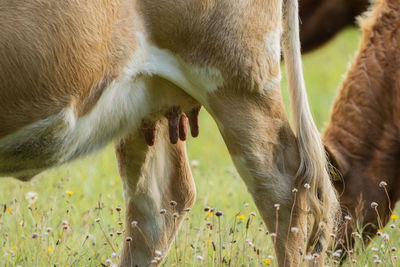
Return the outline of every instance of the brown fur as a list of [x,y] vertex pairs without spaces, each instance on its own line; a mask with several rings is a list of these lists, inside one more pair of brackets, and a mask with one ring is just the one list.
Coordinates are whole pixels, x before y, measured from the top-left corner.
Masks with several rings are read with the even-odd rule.
[[347,26],[355,25],[356,21],[356,17],[366,10],[369,5],[370,0],[299,0],[299,8],[301,22],[300,27],[300,35],[302,50],[302,52],[308,52],[319,47],[328,41],[333,37],[341,30]]
[[[4,137],[26,125],[58,113],[64,108],[69,106],[74,108],[77,118],[90,111],[103,91],[119,74],[121,67],[134,51],[135,41],[129,29],[135,25],[135,20],[125,18],[132,17],[132,5],[128,1],[90,0],[83,6],[80,0],[64,1],[53,1],[41,0],[32,2],[7,0],[0,3],[0,34],[8,38],[0,38],[0,126],[0,137]],[[93,8],[104,11],[94,13]],[[19,18],[25,19],[22,23],[16,20]]]
[[400,89],[400,2],[395,0],[381,0],[376,5],[371,13],[362,21],[363,37],[358,54],[352,64],[342,85],[333,107],[329,124],[323,135],[323,140],[343,177],[343,183],[339,180],[334,183],[340,195],[340,201],[344,211],[352,216],[362,226],[366,225],[363,237],[365,241],[369,242],[369,238],[374,236],[378,228],[377,214],[370,206],[372,202],[377,202],[383,225],[387,223],[390,217],[389,204],[383,189],[378,186],[381,181],[386,181],[388,185],[387,189],[392,203],[391,209],[400,197],[400,161],[400,137],[399,133]]

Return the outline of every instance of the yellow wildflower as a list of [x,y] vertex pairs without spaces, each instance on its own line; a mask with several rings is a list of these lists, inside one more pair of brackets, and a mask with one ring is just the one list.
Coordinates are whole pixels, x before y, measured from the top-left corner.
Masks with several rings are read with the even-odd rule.
[[214,214],[210,211],[209,210],[206,214],[208,215],[206,216],[212,217],[213,215]]
[[49,252],[47,253],[53,253],[53,248],[52,247],[48,247],[47,251]]
[[384,232],[380,229],[379,229],[376,231],[382,233]]
[[391,219],[398,219],[400,217],[396,215],[391,215]]
[[68,196],[72,196],[73,194],[73,192],[71,191],[66,191],[66,193]]
[[269,260],[271,259],[267,259],[264,261],[264,265],[269,265],[271,261]]
[[246,219],[245,218],[245,216],[244,215],[241,215],[237,216],[237,219],[242,220]]
[[10,215],[12,212],[13,212],[11,208],[8,208],[7,211]]

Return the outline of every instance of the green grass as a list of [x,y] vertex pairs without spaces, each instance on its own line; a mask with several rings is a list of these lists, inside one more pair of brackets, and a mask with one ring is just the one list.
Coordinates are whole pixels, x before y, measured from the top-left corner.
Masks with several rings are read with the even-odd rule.
[[[124,227],[117,222],[124,221],[124,211],[121,181],[118,174],[113,150],[111,146],[97,154],[53,170],[46,171],[30,182],[24,183],[8,178],[0,180],[0,266],[99,266],[111,257],[112,249],[106,241],[103,230],[117,251],[117,258],[111,260],[116,263],[124,236],[118,234]],[[259,216],[251,217],[250,212],[257,212],[249,194],[233,166],[226,148],[215,124],[206,112],[202,111],[200,119],[201,131],[200,138],[188,140],[189,159],[199,161],[199,166],[193,169],[198,193],[196,203],[178,235],[177,252],[173,245],[164,266],[176,266],[175,254],[181,255],[186,248],[185,265],[202,266],[214,266],[213,260],[218,257],[218,249],[221,245],[218,240],[217,223],[215,216],[207,216],[203,210],[206,205],[225,212],[221,219],[223,253],[226,258],[232,258],[233,265],[258,266],[269,260],[271,266],[277,266],[272,247],[272,243]],[[304,57],[304,70],[312,110],[318,126],[322,128],[327,122],[331,105],[347,65],[357,49],[360,33],[353,29],[345,31],[332,42],[315,52]],[[357,266],[374,265],[373,254],[377,254],[386,266],[391,264],[388,249],[399,245],[398,222],[396,228],[384,230],[391,236],[392,243],[385,242],[380,238],[376,238],[372,246],[379,248],[379,252],[373,252],[369,249],[360,249],[355,253],[358,261]],[[30,204],[25,197],[28,192],[38,192],[38,200]],[[234,238],[229,234],[229,230],[234,227],[237,231]],[[283,82],[282,90],[287,100],[286,82]],[[214,222],[213,230],[206,226],[206,222]],[[116,210],[117,205],[123,207],[120,215]],[[68,221],[67,229],[63,229],[63,221]],[[245,224],[250,217],[250,222],[248,230]],[[197,259],[198,255],[204,256],[202,262]],[[326,264],[334,265],[331,257]],[[34,233],[40,234],[37,238],[31,238]],[[48,227],[53,228],[50,233],[45,232]],[[213,251],[213,241],[217,248],[217,252]],[[95,222],[96,218],[102,219],[99,223]]]

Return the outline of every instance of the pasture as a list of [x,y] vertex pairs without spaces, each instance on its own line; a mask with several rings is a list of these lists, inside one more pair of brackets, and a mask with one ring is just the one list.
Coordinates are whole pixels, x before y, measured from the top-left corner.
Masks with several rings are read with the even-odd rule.
[[[0,188],[0,266],[107,266],[118,263],[121,244],[128,241],[124,240],[123,233],[125,227],[124,214],[123,192],[113,148],[110,144],[106,149],[94,155],[43,173],[30,182],[24,183],[8,178],[1,180]],[[265,266],[277,266],[272,248],[273,242],[262,221],[243,183],[234,168],[224,144],[215,124],[203,109],[200,118],[200,137],[188,140],[188,151],[197,188],[197,197],[196,204],[188,214],[163,266]],[[311,54],[304,56],[304,71],[312,111],[318,127],[322,129],[327,122],[331,105],[339,84],[350,60],[356,51],[360,35],[359,30],[349,29],[343,32],[329,44]],[[396,257],[396,248],[400,246],[399,222],[394,215],[393,220],[386,229],[380,230],[388,236],[377,237],[368,248],[359,243],[345,264],[351,266],[371,266],[379,263],[385,266],[397,266]],[[327,258],[326,265],[336,266],[338,258],[337,253]],[[285,80],[283,78],[282,89],[285,100],[288,98]],[[222,211],[222,216],[216,216],[216,211]]]

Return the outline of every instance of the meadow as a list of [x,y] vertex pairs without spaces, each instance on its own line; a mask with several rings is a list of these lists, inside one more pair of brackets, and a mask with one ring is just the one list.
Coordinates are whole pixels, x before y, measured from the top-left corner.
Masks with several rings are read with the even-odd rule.
[[[1,178],[0,187],[0,266],[111,266],[118,263],[123,236],[124,222],[124,205],[121,181],[119,177],[113,148],[111,145],[98,153],[58,168],[44,172],[30,182],[25,183],[9,178]],[[235,170],[215,123],[203,109],[200,119],[200,137],[188,141],[188,151],[197,188],[197,202],[187,217],[169,253],[162,266],[221,266],[278,266],[273,252],[271,238],[262,221],[243,182]],[[313,53],[304,56],[304,70],[311,108],[318,127],[322,130],[327,122],[332,103],[349,61],[353,58],[361,36],[357,29],[347,29],[331,42]],[[387,228],[381,230],[388,236],[375,238],[369,248],[359,244],[353,252],[351,259],[345,262],[344,266],[373,266],[377,264],[384,266],[397,266],[396,257],[396,247],[400,247],[399,222],[394,219]],[[338,258],[334,254],[327,258],[326,265],[335,267],[338,263]],[[287,93],[286,84],[283,78],[282,91],[287,105]],[[222,211],[223,215],[217,218],[214,211]]]

